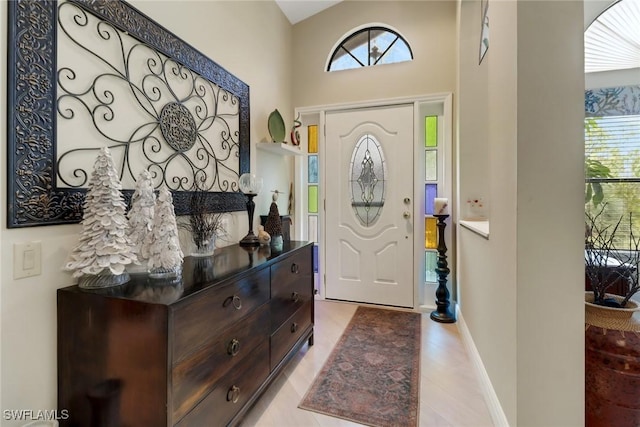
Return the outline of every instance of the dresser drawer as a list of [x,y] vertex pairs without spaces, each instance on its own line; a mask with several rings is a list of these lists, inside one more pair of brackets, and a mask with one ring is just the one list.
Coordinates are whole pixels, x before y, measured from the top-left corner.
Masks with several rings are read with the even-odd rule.
[[271,294],[272,332],[279,328],[282,323],[313,298],[313,290],[311,264],[311,250],[303,250],[279,262],[271,267]]
[[274,369],[291,349],[296,342],[304,333],[311,324],[311,302],[305,304],[288,319],[282,325],[271,337],[271,369]]
[[312,248],[310,245],[307,249],[298,251],[273,265],[271,268],[271,274],[272,292],[277,293],[282,291],[291,283],[297,281],[301,277],[311,277],[312,273]]
[[269,304],[264,304],[253,313],[242,319],[240,323],[220,332],[215,339],[185,358],[172,369],[172,388],[173,392],[172,413],[174,423],[186,414],[190,409],[213,389],[216,382],[224,375],[239,364],[260,346],[268,345],[269,339]]
[[261,305],[269,300],[270,294],[269,278],[270,272],[268,268],[260,271],[231,283],[213,287],[191,297],[187,299],[176,307],[173,314],[173,341],[172,352],[174,365],[215,336],[217,332],[235,323]]
[[238,364],[234,370],[228,375],[223,376],[209,395],[178,423],[178,427],[205,427],[225,426],[244,405],[258,389],[269,374],[268,345],[263,345],[255,350]]

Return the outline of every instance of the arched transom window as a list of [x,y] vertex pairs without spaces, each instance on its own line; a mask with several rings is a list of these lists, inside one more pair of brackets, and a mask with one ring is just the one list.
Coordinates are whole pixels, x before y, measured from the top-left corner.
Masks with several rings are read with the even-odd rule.
[[327,67],[327,71],[334,71],[400,62],[413,60],[411,48],[405,39],[396,31],[387,27],[377,25],[355,30],[343,38],[331,54]]

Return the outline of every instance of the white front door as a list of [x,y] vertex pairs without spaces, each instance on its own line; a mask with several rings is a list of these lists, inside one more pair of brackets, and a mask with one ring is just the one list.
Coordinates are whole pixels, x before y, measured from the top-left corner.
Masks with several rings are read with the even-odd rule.
[[326,241],[325,268],[326,278],[325,297],[335,299],[407,307],[414,306],[413,204],[413,104],[326,113]]

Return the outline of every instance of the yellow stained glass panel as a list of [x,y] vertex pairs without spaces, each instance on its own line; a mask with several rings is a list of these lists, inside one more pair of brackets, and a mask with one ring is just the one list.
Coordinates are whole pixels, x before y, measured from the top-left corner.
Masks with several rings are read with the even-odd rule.
[[316,125],[309,125],[308,128],[308,153],[318,153],[318,126]]
[[437,249],[437,219],[432,217],[425,217],[425,249]]

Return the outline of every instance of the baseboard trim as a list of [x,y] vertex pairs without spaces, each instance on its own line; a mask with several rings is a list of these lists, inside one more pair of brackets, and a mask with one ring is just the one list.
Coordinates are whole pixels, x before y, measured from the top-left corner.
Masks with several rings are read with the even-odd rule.
[[479,379],[481,389],[489,410],[490,414],[495,426],[500,427],[509,427],[508,421],[499,401],[487,372],[460,310],[458,305],[456,308],[457,316],[457,325],[463,341],[471,361],[475,369]]

